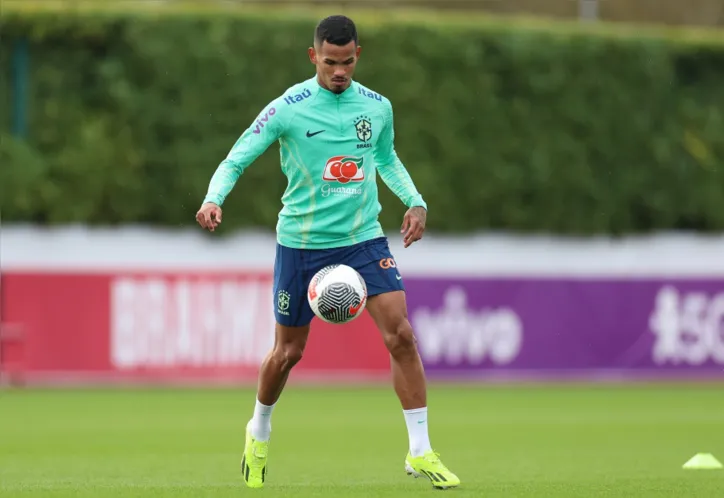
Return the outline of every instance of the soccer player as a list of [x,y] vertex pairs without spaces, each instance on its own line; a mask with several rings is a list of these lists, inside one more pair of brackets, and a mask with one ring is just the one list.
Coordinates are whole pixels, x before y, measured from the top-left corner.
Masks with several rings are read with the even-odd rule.
[[380,210],[376,180],[376,173],[408,208],[401,225],[405,249],[422,238],[426,223],[427,206],[395,151],[393,113],[390,100],[352,79],[361,51],[354,22],[345,16],[332,16],[321,21],[316,27],[313,47],[308,49],[309,58],[316,67],[316,76],[293,86],[265,107],[234,145],[213,175],[206,196],[196,218],[201,226],[213,232],[222,220],[222,204],[244,170],[276,140],[281,144],[281,168],[288,180],[277,225],[277,241],[274,272],[275,344],[261,365],[254,413],[246,428],[246,440],[242,463],[243,478],[249,487],[260,488],[264,485],[271,430],[271,415],[293,367],[302,357],[313,316],[305,294],[312,275],[329,264],[345,264],[357,270],[367,283],[368,297],[366,308],[377,326],[390,353],[394,389],[401,403],[409,437],[409,449],[404,466],[409,475],[428,478],[436,488],[458,487],[460,480],[442,463],[429,441],[425,373],[407,313],[405,289],[377,216]]

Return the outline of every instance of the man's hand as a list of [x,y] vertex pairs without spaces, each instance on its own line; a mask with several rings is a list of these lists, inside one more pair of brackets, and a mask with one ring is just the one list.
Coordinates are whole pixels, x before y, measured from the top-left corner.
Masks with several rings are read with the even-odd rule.
[[411,208],[405,213],[401,230],[403,237],[404,247],[406,248],[416,241],[422,238],[425,229],[427,212],[423,207],[417,206]]
[[218,205],[208,202],[210,203],[204,203],[196,215],[196,219],[203,229],[205,228],[212,232],[218,227],[222,220],[222,210]]

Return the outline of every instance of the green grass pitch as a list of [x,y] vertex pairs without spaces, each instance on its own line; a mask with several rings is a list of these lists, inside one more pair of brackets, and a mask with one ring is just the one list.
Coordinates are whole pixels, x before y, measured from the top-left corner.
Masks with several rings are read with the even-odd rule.
[[698,452],[710,452],[724,461],[724,390],[722,384],[636,385],[433,385],[429,394],[431,439],[444,461],[463,480],[460,489],[435,492],[427,481],[411,479],[402,470],[408,441],[401,410],[391,388],[384,386],[361,388],[313,388],[290,385],[274,411],[267,486],[260,491],[245,488],[239,470],[244,428],[253,408],[254,391],[248,389],[0,390],[0,497],[95,498],[137,497],[214,498],[249,496],[310,498],[315,497],[419,497],[442,492],[457,497],[645,498],[650,497],[695,498],[724,497],[724,470],[682,470],[683,463]]

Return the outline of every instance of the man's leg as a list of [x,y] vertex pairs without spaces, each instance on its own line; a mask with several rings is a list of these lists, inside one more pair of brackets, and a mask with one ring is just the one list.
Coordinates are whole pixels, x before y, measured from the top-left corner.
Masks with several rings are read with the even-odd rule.
[[275,341],[272,350],[268,353],[261,366],[258,379],[257,399],[255,409],[250,428],[254,438],[260,441],[269,441],[271,429],[271,413],[282,392],[292,368],[301,360],[308,337],[310,326],[292,327],[284,326],[277,323],[275,330]]
[[401,403],[407,427],[410,447],[406,462],[406,469],[409,474],[427,477],[435,487],[442,488],[454,487],[460,484],[460,480],[442,464],[437,455],[431,448],[428,430],[426,383],[423,364],[418,352],[412,327],[408,319],[405,291],[397,290],[369,297],[366,307],[381,333],[391,358],[391,366],[394,388]]
[[271,432],[271,418],[274,407],[281,395],[292,368],[301,360],[310,329],[310,325],[298,326],[285,326],[277,323],[275,330],[275,341],[272,350],[268,353],[261,366],[258,381],[257,397],[252,419],[247,423],[245,449],[241,464],[244,479],[248,487],[260,488],[264,485]]
[[408,320],[406,300],[404,291],[396,291],[369,297],[366,308],[375,322],[381,334],[391,357],[391,368],[394,388],[404,410],[414,410],[426,407],[426,381],[423,365],[416,346],[416,342],[411,325]]
[[257,396],[253,415],[246,428],[246,440],[242,465],[243,476],[247,486],[254,488],[263,488],[266,472],[266,466],[271,434],[271,419],[273,408],[280,397],[292,369],[301,360],[306,344],[313,314],[306,297],[309,273],[305,267],[301,251],[277,245],[275,266],[274,270],[273,303],[276,321],[274,346],[262,362],[258,378]]
[[393,386],[402,406],[409,434],[410,454],[414,457],[422,456],[426,452],[431,450],[428,432],[427,416],[426,381],[423,365],[416,346],[416,342],[411,325],[408,320],[405,291],[394,291],[369,297],[367,305],[367,309],[379,329],[390,355]]

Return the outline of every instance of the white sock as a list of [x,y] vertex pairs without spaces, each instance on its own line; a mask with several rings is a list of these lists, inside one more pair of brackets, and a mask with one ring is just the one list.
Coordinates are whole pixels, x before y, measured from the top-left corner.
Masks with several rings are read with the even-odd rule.
[[268,406],[260,403],[257,398],[256,402],[253,417],[251,421],[251,431],[252,435],[256,440],[263,441],[267,441],[270,439],[271,427],[271,419],[272,411],[275,405]]
[[404,415],[408,431],[410,453],[412,457],[422,456],[426,452],[431,450],[431,446],[428,432],[427,407],[409,410],[403,410]]

